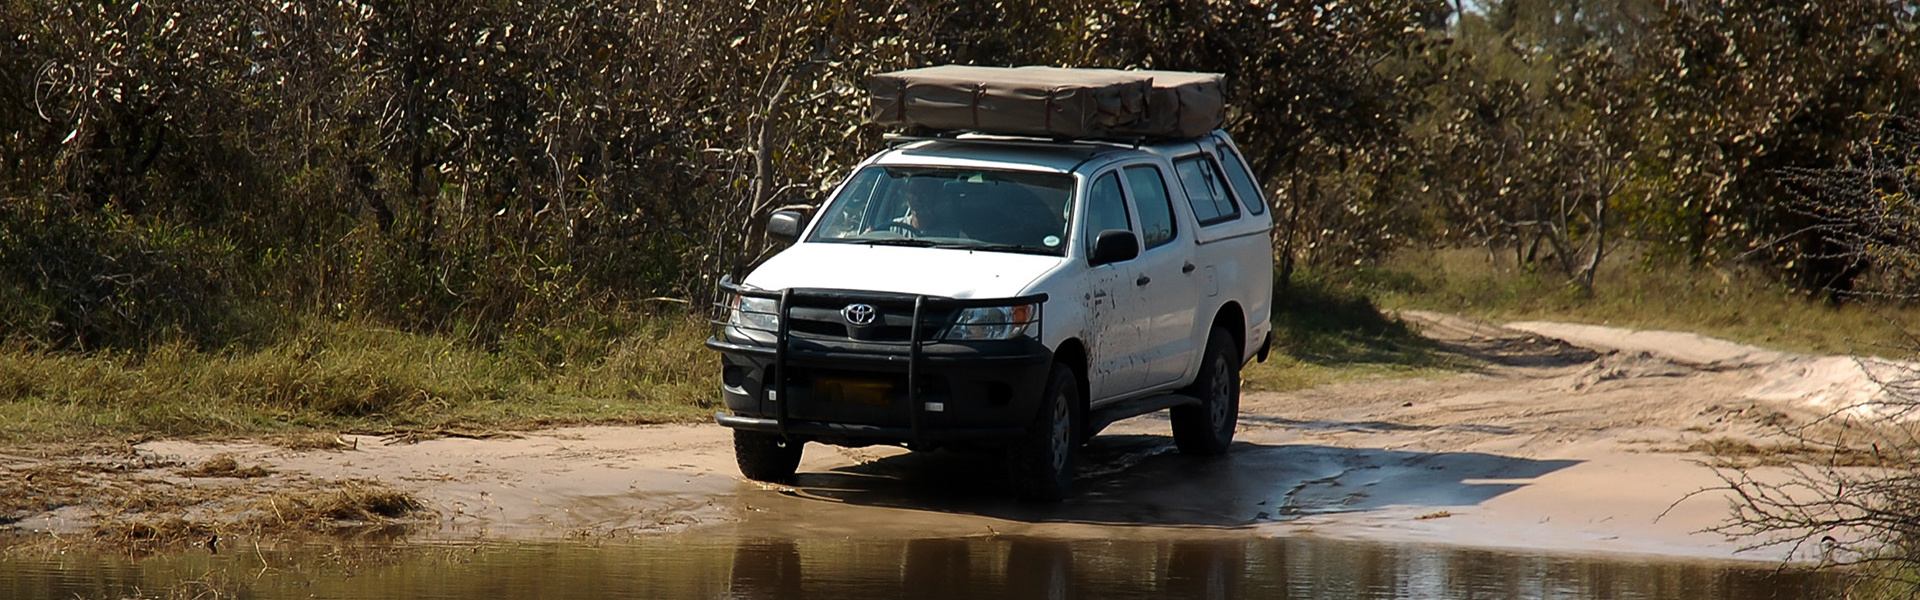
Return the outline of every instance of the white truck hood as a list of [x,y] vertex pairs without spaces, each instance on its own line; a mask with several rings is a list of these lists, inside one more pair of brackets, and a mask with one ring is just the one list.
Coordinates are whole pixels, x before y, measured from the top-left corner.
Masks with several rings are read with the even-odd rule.
[[959,298],[992,298],[1017,296],[1042,275],[1059,266],[1064,257],[951,249],[882,246],[848,243],[800,243],[785,250],[755,269],[743,283],[764,290],[782,290],[790,287],[843,289],[918,294]]

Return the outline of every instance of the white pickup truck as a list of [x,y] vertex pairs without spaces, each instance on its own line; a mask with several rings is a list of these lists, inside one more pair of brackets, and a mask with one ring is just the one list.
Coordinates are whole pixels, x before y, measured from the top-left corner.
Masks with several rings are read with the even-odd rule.
[[1240,368],[1269,348],[1272,275],[1271,216],[1245,161],[1224,131],[1197,137],[1129,143],[966,134],[904,139],[862,163],[809,219],[797,212],[777,212],[768,222],[769,235],[794,243],[737,282],[724,282],[726,322],[706,345],[722,354],[723,424],[734,429],[738,465],[747,478],[776,482],[794,477],[805,443],[1004,450],[1013,492],[1026,499],[1055,500],[1070,492],[1079,446],[1103,428],[1121,419],[1170,408],[1174,441],[1183,453],[1214,455],[1226,452],[1237,424]]

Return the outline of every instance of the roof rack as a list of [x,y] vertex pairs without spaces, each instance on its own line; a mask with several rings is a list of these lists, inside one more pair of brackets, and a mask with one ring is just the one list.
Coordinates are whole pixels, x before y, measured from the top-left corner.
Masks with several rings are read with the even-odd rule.
[[1124,149],[1138,149],[1144,145],[1144,140],[1140,139],[1125,141],[1103,139],[1002,135],[967,132],[938,132],[940,133],[884,134],[883,139],[889,147],[924,141],[956,142],[974,144],[1025,147],[1056,147],[1066,144]]

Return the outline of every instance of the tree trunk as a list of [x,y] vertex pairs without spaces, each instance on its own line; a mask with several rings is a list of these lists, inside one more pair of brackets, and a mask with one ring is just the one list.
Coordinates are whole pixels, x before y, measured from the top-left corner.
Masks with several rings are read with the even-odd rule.
[[1582,290],[1588,294],[1592,293],[1597,272],[1606,252],[1607,233],[1606,222],[1609,205],[1608,197],[1604,195],[1594,200],[1594,228],[1592,234],[1594,238],[1594,248],[1590,256],[1576,278]]
[[1294,173],[1289,189],[1296,193],[1290,194],[1285,222],[1279,233],[1280,241],[1274,287],[1278,295],[1285,296],[1290,290],[1291,279],[1296,266],[1294,247],[1301,208],[1309,197],[1317,193],[1317,182],[1310,179],[1303,186],[1296,162],[1294,168],[1288,169]]

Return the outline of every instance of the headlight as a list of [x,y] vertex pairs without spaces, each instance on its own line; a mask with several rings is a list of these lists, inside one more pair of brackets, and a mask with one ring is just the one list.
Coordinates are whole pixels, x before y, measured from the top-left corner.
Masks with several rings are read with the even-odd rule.
[[1005,340],[1029,333],[1035,311],[1035,305],[1020,305],[1009,307],[984,307],[964,309],[957,314],[954,324],[947,330],[946,339],[963,341],[980,340]]
[[774,299],[743,296],[735,296],[730,308],[727,326],[727,333],[732,336],[764,343],[774,343],[779,329],[778,301]]

